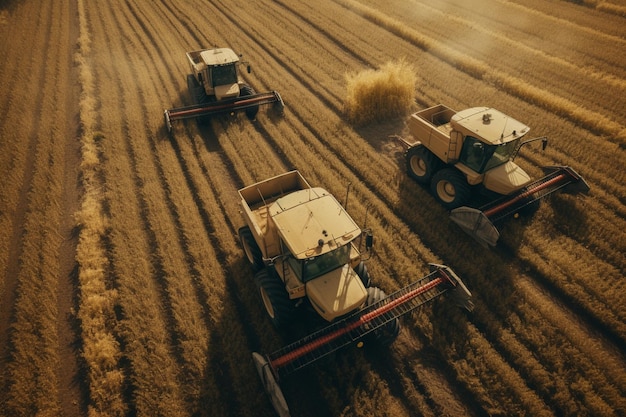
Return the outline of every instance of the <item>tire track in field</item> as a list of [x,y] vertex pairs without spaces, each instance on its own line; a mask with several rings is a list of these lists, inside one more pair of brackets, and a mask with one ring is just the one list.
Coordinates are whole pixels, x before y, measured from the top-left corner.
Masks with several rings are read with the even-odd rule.
[[[424,4],[420,4],[420,8],[435,16],[437,35],[431,33],[431,36],[450,40],[440,43],[453,44],[455,49],[462,49],[469,55],[488,61],[489,56],[498,55],[502,57],[510,57],[513,50],[516,58],[493,61],[491,65],[507,73],[514,74],[519,78],[532,79],[534,84],[542,85],[544,90],[550,89],[553,94],[566,97],[572,102],[585,103],[585,107],[592,107],[594,111],[604,114],[613,114],[612,118],[619,122],[621,115],[614,113],[614,109],[626,106],[626,102],[622,103],[619,91],[626,92],[626,81],[614,73],[608,73],[595,63],[589,64],[571,61],[553,52],[547,52],[514,39],[498,30],[491,30],[488,26],[477,23],[479,14],[474,12],[476,8],[464,8],[465,12],[462,16]],[[589,83],[598,89],[614,90],[616,99],[608,102],[603,95],[595,96],[589,94]],[[395,20],[406,21],[403,17],[408,15],[414,7],[397,10],[397,7],[386,7]],[[612,43],[626,45],[625,41],[614,38]],[[466,39],[459,34],[471,33],[472,38]],[[485,42],[489,42],[490,49],[485,50]],[[537,66],[541,66],[542,71],[537,71]],[[585,84],[576,86],[580,82]]]
[[[182,163],[181,151],[180,146],[175,146],[178,161],[182,168],[184,177],[191,192],[196,205],[205,226],[206,234],[212,242],[212,245],[217,252],[217,259],[220,260],[226,259],[224,253],[220,248],[219,241],[214,236],[215,230],[211,230],[211,226],[212,222],[209,221],[209,216],[203,211],[203,207],[200,202],[198,190],[193,185],[189,169],[186,163]],[[159,172],[160,182],[167,188],[167,179],[163,172],[163,161],[159,160],[157,149],[152,139],[152,154],[155,155],[155,164],[159,166]],[[170,198],[170,209],[172,213],[172,217],[178,220],[175,227],[179,230],[181,243],[189,252],[189,248],[184,242],[186,239],[182,234],[183,225],[180,221],[180,214],[176,213]],[[221,384],[221,396],[225,399],[236,397],[232,395],[233,387],[228,384]],[[222,354],[217,354],[213,355],[214,364],[213,369],[227,369],[222,371],[228,374],[228,369],[220,364],[220,357],[224,356],[224,348],[217,348],[222,350]],[[209,300],[209,294],[199,284],[195,286],[198,294],[198,300],[203,299]],[[205,326],[210,329],[212,324],[209,318],[215,315],[208,315],[209,307],[208,305],[204,307],[205,313]],[[235,404],[234,400],[230,400],[231,408],[240,409],[240,405]],[[188,257],[187,262],[192,265],[196,260]],[[152,38],[154,49],[158,51],[156,43]],[[225,380],[230,381],[234,379],[227,375]],[[215,347],[221,344],[216,338]],[[143,29],[147,32],[149,31],[146,27],[142,25]],[[196,271],[198,276],[200,275],[199,271]],[[172,194],[171,190],[166,193]],[[194,383],[198,385],[199,380]],[[140,19],[135,14],[135,18]],[[147,110],[143,113],[147,114]],[[148,131],[149,138],[151,136]]]
[[[150,351],[151,344],[156,342],[149,331],[145,334],[137,334],[136,330],[143,332],[142,328],[133,330],[133,326],[142,326],[136,322],[134,317],[128,316],[127,307],[122,294],[120,321],[123,329],[119,336],[122,341],[123,349],[132,371],[128,385],[130,391],[129,398],[134,399],[129,405],[131,413],[142,412],[144,406],[155,407],[156,398],[152,398],[143,391],[142,385],[148,383],[162,395],[167,395],[171,412],[175,413],[184,410],[178,385],[183,382],[180,373],[169,364],[165,356],[157,357],[163,351]],[[161,316],[164,334],[159,334],[158,338],[168,345],[161,347],[168,351],[165,355],[174,355],[175,360],[180,363],[180,353],[172,343],[176,338],[174,320],[172,314],[171,300],[167,296],[165,287],[159,281],[166,276],[166,266],[159,250],[161,246],[151,219],[150,195],[147,186],[150,182],[150,178],[143,178],[140,143],[134,143],[133,120],[124,116],[119,126],[123,139],[121,143],[129,159],[131,175],[130,181],[136,190],[136,202],[139,215],[137,222],[142,225],[143,238],[136,237],[145,242],[149,251],[148,262],[152,270],[151,276],[155,278],[153,282],[158,300],[154,305],[163,307],[157,308]],[[132,105],[136,102],[131,96],[138,94],[131,88],[124,88],[127,82],[121,72],[125,67],[125,60],[113,55],[116,52],[123,52],[122,58],[131,56],[126,45],[109,30],[104,30],[105,45],[110,56],[109,61],[119,63],[112,75],[116,81],[115,94],[122,102],[119,112],[123,115],[133,115]],[[148,372],[152,372],[163,366],[167,368],[160,370],[160,381],[142,375],[148,370],[139,368],[140,364],[133,350],[138,348],[149,349],[155,368]],[[116,13],[120,13],[119,8],[116,12],[100,9],[105,13],[98,13],[102,28],[109,27],[111,23],[118,28],[117,33],[124,33],[130,25],[126,19],[124,24]],[[118,277],[117,284],[123,294],[126,290],[123,280],[130,279],[126,277]],[[136,343],[143,339],[146,345],[137,347]],[[128,339],[133,334],[138,340]],[[113,265],[117,264],[114,256]],[[149,358],[138,358],[142,361]]]
[[[303,121],[303,119],[300,119],[300,121]],[[305,121],[304,121],[305,123],[307,122]],[[379,370],[380,372],[380,369]]]
[[[33,294],[30,290],[39,284],[25,282],[31,279],[24,272],[32,262],[39,271],[47,260],[46,255],[28,252],[29,246],[41,249],[46,243],[45,231],[42,236],[36,236],[31,229],[40,219],[41,213],[50,209],[50,191],[40,200],[34,201],[37,194],[37,178],[50,176],[49,170],[53,168],[50,159],[44,164],[37,163],[53,139],[47,137],[48,142],[40,136],[42,122],[37,116],[42,114],[46,101],[46,86],[47,67],[34,64],[36,60],[31,56],[31,65],[25,66],[22,59],[16,59],[19,70],[36,67],[30,74],[33,81],[26,83],[17,82],[17,86],[27,86],[31,89],[18,89],[23,93],[31,93],[28,110],[24,109],[19,116],[19,125],[24,124],[30,126],[26,131],[26,154],[21,167],[14,167],[20,171],[20,185],[14,188],[18,193],[6,193],[15,197],[11,225],[8,233],[13,244],[9,246],[7,267],[3,272],[4,287],[0,293],[2,300],[0,311],[0,333],[2,342],[0,346],[0,383],[2,387],[0,409],[8,413],[24,412],[33,405],[54,413],[55,403],[59,398],[59,392],[50,392],[51,388],[58,388],[45,380],[54,366],[54,356],[44,363],[49,369],[39,369],[50,350],[46,349],[57,340],[38,340],[34,345],[26,346],[24,341],[29,335],[24,330],[24,320],[32,320],[31,330],[51,336],[40,327],[51,324],[40,317],[31,317],[29,311],[37,301],[31,297],[41,297],[40,306],[51,300],[45,297],[51,293]],[[48,25],[47,19],[54,14],[52,4],[49,8],[26,5],[36,8],[37,21],[44,22],[35,33],[47,54],[52,54],[53,47],[48,47],[55,37],[52,24]],[[25,398],[21,398],[25,390],[35,388],[43,392],[32,397],[32,404]],[[30,354],[27,349],[35,350],[43,355],[38,361],[27,361]],[[40,289],[50,290],[49,279],[41,279]],[[33,378],[31,374],[43,374],[41,379]],[[9,108],[9,114],[2,116],[11,120],[12,113]],[[54,57],[49,62],[57,62]],[[37,203],[44,203],[40,208]]]
[[[581,318],[583,318],[582,316]],[[311,128],[311,127],[310,126],[310,128]],[[328,145],[328,144],[327,143],[327,145]],[[571,301],[571,300],[570,299],[570,301]]]
[[77,81],[79,73],[72,54],[80,34],[78,27],[78,10],[74,3],[59,5],[60,16],[52,16],[51,20],[60,24],[58,36],[59,40],[53,43],[58,44],[58,52],[52,53],[58,57],[58,65],[54,70],[54,78],[59,84],[54,84],[54,90],[48,114],[53,114],[55,137],[53,148],[57,150],[62,167],[58,169],[61,187],[55,200],[60,199],[59,207],[60,217],[58,232],[61,236],[58,248],[58,272],[57,295],[58,323],[57,327],[59,363],[56,370],[59,382],[58,393],[60,409],[63,415],[69,417],[83,414],[87,411],[88,397],[88,387],[84,377],[84,361],[79,357],[82,346],[80,324],[76,313],[80,305],[77,253],[78,238],[75,232],[75,214],[80,204],[79,173],[80,160],[79,129],[75,123],[79,118],[79,106],[80,88]]
[[320,390],[315,390],[318,391]]

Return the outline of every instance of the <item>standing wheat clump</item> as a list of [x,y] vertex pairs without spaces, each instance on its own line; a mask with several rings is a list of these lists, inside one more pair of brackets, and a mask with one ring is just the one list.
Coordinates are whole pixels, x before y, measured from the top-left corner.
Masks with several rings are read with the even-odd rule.
[[356,73],[346,74],[347,86],[347,96],[345,106],[348,120],[356,125],[363,125],[371,122],[380,121],[390,118],[406,115],[409,111],[414,102],[416,79],[415,71],[412,65],[403,60],[395,62],[389,62],[385,64],[378,70],[369,69]]

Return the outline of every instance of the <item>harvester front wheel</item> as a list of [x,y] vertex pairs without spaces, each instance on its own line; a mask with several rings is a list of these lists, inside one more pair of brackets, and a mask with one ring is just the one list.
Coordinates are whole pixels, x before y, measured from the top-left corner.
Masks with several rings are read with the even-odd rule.
[[193,74],[187,74],[187,82],[189,94],[192,101],[194,105],[207,103],[208,99],[203,87],[197,80]]
[[[259,109],[259,105],[254,105],[256,106],[252,106],[245,109],[245,113],[249,120],[254,120],[257,114]],[[245,84],[241,86],[240,91],[240,97],[250,96],[255,94],[255,93],[254,89],[250,86],[246,84]]]
[[[392,344],[398,336],[400,329],[399,319],[395,318],[393,320],[372,332],[367,338],[371,341],[383,346],[387,346]],[[369,306],[387,297],[385,293],[382,289],[376,287],[367,288],[368,297],[366,302],[366,306]]]
[[435,173],[431,182],[431,190],[435,197],[446,209],[451,210],[465,205],[469,201],[471,189],[463,174],[455,169],[447,168]]
[[370,287],[371,283],[371,279],[365,263],[362,261],[356,266],[355,271],[361,280],[366,289],[367,288]]
[[[187,81],[188,89],[193,105],[206,104],[210,102],[211,100],[204,90],[204,88],[198,81],[193,74],[187,74]],[[197,117],[197,122],[201,125],[205,125],[210,123],[210,116],[203,116]]]
[[255,274],[255,281],[262,301],[266,311],[276,329],[284,329],[293,319],[295,312],[295,307],[288,294],[283,283],[275,272],[268,268],[263,268]]
[[409,149],[406,155],[407,171],[409,176],[419,183],[424,184],[428,184],[435,173],[437,171],[441,168],[441,161],[430,151],[427,148],[420,144]]
[[238,231],[238,235],[246,256],[252,267],[254,272],[256,272],[263,268],[264,264],[261,250],[254,238],[250,229],[249,226],[243,226]]

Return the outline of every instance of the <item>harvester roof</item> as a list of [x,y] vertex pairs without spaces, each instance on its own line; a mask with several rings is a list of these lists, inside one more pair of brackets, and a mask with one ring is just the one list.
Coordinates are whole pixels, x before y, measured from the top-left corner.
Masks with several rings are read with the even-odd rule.
[[523,136],[531,129],[528,126],[501,112],[493,108],[485,107],[474,107],[457,112],[452,118],[451,122],[459,127],[466,134],[478,138],[485,142],[492,144],[500,144],[514,140]]
[[202,51],[200,55],[205,65],[210,66],[215,66],[228,64],[238,62],[239,58],[237,54],[232,50],[228,48],[216,48]]
[[332,195],[322,188],[311,188],[291,193],[276,200],[270,207],[270,213],[284,242],[289,248],[292,254],[300,259],[320,255],[348,243],[361,234],[360,228]]

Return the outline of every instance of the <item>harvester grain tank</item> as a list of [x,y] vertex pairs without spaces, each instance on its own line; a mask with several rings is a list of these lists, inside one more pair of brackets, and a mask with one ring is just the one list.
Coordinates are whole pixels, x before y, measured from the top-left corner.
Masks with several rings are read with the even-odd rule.
[[[276,91],[261,93],[256,93],[253,88],[243,81],[239,69],[242,62],[239,55],[229,48],[215,48],[192,51],[186,53],[189,65],[190,72],[187,76],[187,86],[193,105],[165,110],[164,117],[167,130],[171,131],[173,121],[178,120],[196,118],[206,118],[213,115],[243,111],[251,121],[255,118],[260,106],[272,104],[280,113],[284,109],[284,104],[280,94]],[[247,72],[252,71],[247,64]]]
[[297,318],[296,309],[307,309],[327,323],[323,328],[269,355],[253,354],[253,359],[263,383],[279,416],[289,416],[288,407],[279,385],[280,379],[348,345],[372,342],[385,345],[393,342],[399,331],[399,317],[427,303],[445,293],[449,293],[465,308],[472,310],[471,294],[457,275],[448,266],[432,264],[430,273],[388,296],[379,288],[373,286],[360,249],[365,239],[365,250],[370,251],[372,245],[371,230],[360,228],[334,196],[323,188],[310,186],[299,171],[291,171],[240,189],[239,194],[245,225],[239,229],[239,238],[247,258],[255,273],[254,277],[260,298],[271,321],[278,329],[284,329]]
[[[439,202],[451,212],[451,219],[482,244],[494,246],[499,238],[499,233],[494,223],[528,208],[537,206],[539,200],[559,190],[571,193],[587,193],[590,187],[573,168],[565,166],[544,167],[545,176],[534,181],[514,160],[521,147],[532,142],[541,141],[544,150],[548,141],[545,137],[524,139],[530,130],[528,126],[493,108],[485,107],[474,107],[457,112],[444,105],[440,104],[412,114],[407,125],[415,142],[403,141],[407,148],[406,161],[408,175],[421,184],[429,185],[432,193]],[[466,207],[476,192],[488,197],[491,202],[478,208]]]

